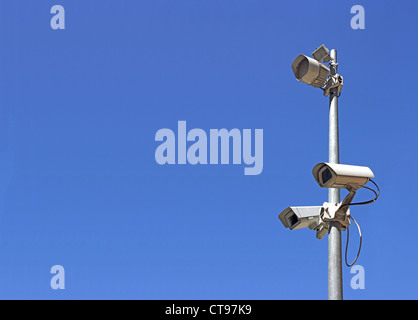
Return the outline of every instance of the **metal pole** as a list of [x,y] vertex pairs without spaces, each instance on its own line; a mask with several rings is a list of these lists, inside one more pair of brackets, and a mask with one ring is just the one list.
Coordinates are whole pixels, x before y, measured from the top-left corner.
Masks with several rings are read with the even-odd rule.
[[[328,249],[328,300],[343,300],[342,277],[342,263],[341,226],[339,222],[329,222]],[[330,90],[329,113],[329,163],[339,163],[339,141],[338,118],[338,98],[337,87]],[[334,48],[330,53],[331,58],[330,69],[331,75],[336,74],[338,70],[337,57],[337,53]],[[340,202],[340,190],[335,188],[329,188],[329,203],[336,203]]]

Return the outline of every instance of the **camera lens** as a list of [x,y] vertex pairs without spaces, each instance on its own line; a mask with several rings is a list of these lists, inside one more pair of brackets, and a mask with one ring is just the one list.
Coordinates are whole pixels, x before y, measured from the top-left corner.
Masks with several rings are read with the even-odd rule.
[[325,184],[332,178],[332,174],[329,168],[326,168],[322,173],[322,183]]
[[290,227],[291,228],[295,226],[298,222],[299,221],[298,217],[294,214],[292,212],[292,214],[287,216],[287,219],[289,223]]

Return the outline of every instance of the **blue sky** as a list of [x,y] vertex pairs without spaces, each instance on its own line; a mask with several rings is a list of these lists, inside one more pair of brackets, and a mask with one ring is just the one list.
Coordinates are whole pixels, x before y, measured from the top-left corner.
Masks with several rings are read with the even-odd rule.
[[[296,81],[289,65],[299,53],[309,54],[321,44],[338,50],[339,71],[346,81],[339,102],[341,163],[370,166],[382,193],[373,205],[353,207],[351,213],[362,226],[363,248],[358,263],[365,268],[365,290],[352,290],[350,268],[343,267],[345,299],[418,299],[416,266],[418,261],[415,206],[417,171],[417,65],[412,58],[418,48],[417,1],[308,1],[159,1],[17,1],[1,1],[0,15],[0,299],[327,299],[327,237],[319,241],[312,230],[289,231],[283,227],[276,216],[289,205],[320,205],[328,199],[328,191],[319,187],[311,174],[314,164],[328,160],[328,100],[321,91]],[[155,160],[155,132],[164,127],[175,131],[179,120],[187,121],[188,129],[263,129],[264,167],[260,176],[244,176],[244,165],[158,165]],[[366,11],[366,30],[353,30],[350,26],[352,5],[362,4]],[[50,29],[51,9],[56,3],[65,7],[65,30]],[[51,290],[51,266],[64,266],[66,290]],[[352,228],[348,257],[355,257],[358,243],[357,232]],[[361,189],[355,200],[368,200],[371,194]]]

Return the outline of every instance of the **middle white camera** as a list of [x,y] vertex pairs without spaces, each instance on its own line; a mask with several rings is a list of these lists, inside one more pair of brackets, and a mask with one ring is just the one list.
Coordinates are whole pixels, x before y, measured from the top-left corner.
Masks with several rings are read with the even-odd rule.
[[312,172],[315,179],[321,187],[328,188],[345,188],[349,190],[356,190],[363,186],[372,178],[374,178],[374,175],[370,168],[362,166],[347,165],[341,164],[323,163],[319,163],[314,167]]

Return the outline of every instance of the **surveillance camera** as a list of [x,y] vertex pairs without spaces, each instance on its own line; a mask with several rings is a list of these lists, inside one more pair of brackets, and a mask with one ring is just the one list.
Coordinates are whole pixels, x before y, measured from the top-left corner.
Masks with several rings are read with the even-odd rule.
[[320,206],[306,206],[304,207],[289,207],[283,211],[279,214],[279,218],[285,227],[291,230],[306,228],[316,231],[316,235],[317,239],[322,239],[328,230],[327,224],[323,221],[321,217],[324,212],[324,207]]
[[313,86],[318,88],[322,87],[325,83],[329,73],[330,73],[330,69],[323,64],[318,61],[314,59],[301,54],[296,58],[292,64],[292,69],[297,80],[302,82]]
[[370,168],[362,166],[358,166],[339,164],[323,163],[319,163],[314,167],[312,172],[315,179],[321,187],[328,188],[345,188],[349,190],[357,190],[368,182],[370,178],[374,178],[374,175]]
[[315,228],[318,225],[322,207],[320,206],[307,206],[303,207],[289,207],[283,211],[279,214],[279,218],[285,227],[291,230],[300,229],[309,227],[311,229]]

